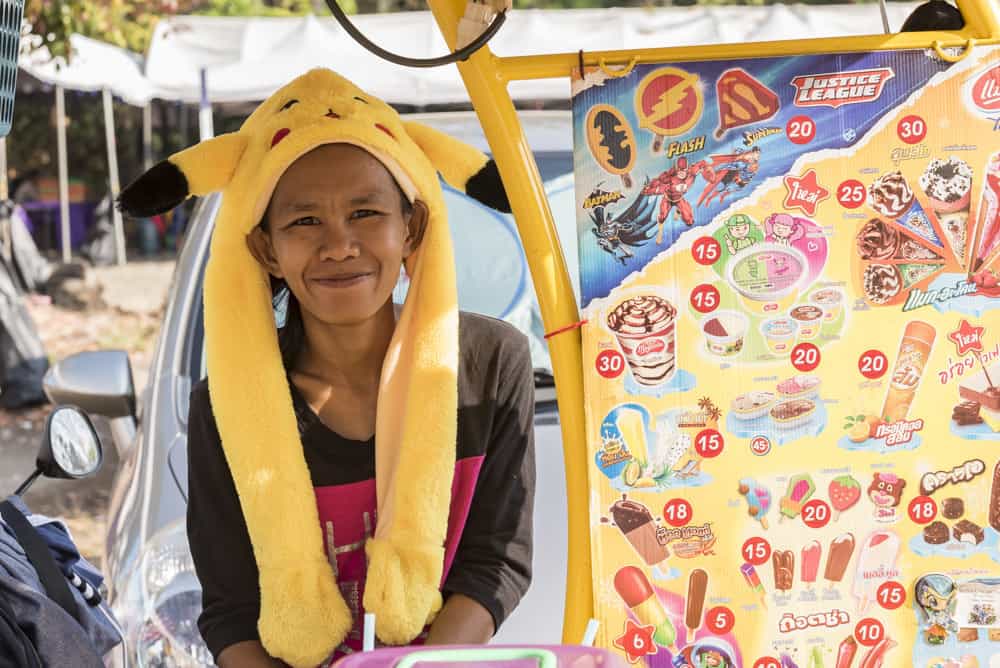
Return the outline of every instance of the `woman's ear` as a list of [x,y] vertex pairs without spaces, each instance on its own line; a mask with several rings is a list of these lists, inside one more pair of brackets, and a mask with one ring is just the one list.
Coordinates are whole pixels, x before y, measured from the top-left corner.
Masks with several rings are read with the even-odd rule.
[[280,268],[276,260],[270,236],[268,232],[258,225],[254,227],[246,237],[246,243],[252,255],[263,268],[270,274],[276,278],[283,278]]
[[429,211],[427,207],[421,200],[418,199],[413,202],[412,207],[407,224],[408,231],[404,249],[404,259],[408,258],[419,246],[422,240],[429,218]]

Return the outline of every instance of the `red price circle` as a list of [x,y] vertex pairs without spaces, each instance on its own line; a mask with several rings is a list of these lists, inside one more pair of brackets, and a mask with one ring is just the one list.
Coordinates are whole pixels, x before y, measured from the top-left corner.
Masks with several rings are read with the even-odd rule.
[[887,371],[888,363],[887,356],[879,350],[871,349],[863,353],[860,357],[858,363],[858,369],[863,376],[868,379],[877,379],[882,377]]
[[721,433],[714,429],[704,429],[698,433],[695,439],[695,450],[702,458],[713,458],[721,454],[724,448],[724,439]]
[[897,125],[897,136],[904,142],[908,144],[915,144],[920,142],[926,137],[927,131],[927,125],[925,120],[919,115],[908,115],[900,119]]
[[771,657],[762,657],[757,659],[753,665],[753,668],[780,668],[780,662],[777,658]]
[[938,512],[938,508],[936,502],[928,496],[918,496],[911,500],[908,506],[908,513],[911,520],[917,524],[927,524],[934,520]]
[[821,359],[821,353],[817,346],[811,343],[799,343],[791,350],[791,362],[793,367],[798,371],[803,372],[815,370],[819,366]]
[[771,449],[771,442],[767,436],[760,435],[753,438],[750,443],[750,448],[753,453],[758,456],[763,456],[768,454]]
[[874,646],[884,638],[885,634],[884,628],[881,622],[873,618],[866,618],[859,621],[855,627],[854,632],[854,636],[858,643],[864,646]]
[[733,628],[735,624],[735,616],[732,610],[725,606],[716,606],[707,611],[705,617],[705,621],[708,631],[716,635],[723,635],[730,632]]
[[596,369],[599,375],[607,379],[615,379],[623,373],[625,366],[625,361],[623,355],[616,350],[603,350],[597,356],[595,362]]
[[888,581],[881,584],[878,589],[876,594],[876,598],[880,606],[887,610],[895,610],[901,607],[904,603],[906,599],[906,590],[904,586],[898,582],[894,581]]
[[744,542],[741,551],[741,555],[744,560],[752,565],[759,566],[764,564],[771,560],[772,548],[769,542],[764,537],[751,537]]
[[713,264],[721,258],[721,245],[715,238],[708,236],[704,236],[695,240],[691,249],[692,256],[695,262],[701,265],[707,266]]
[[837,199],[841,206],[848,209],[855,209],[861,207],[866,201],[867,197],[867,193],[864,185],[858,180],[851,179],[843,182],[836,189]]
[[707,283],[696,286],[692,291],[690,297],[690,303],[695,310],[701,313],[709,313],[718,308],[720,301],[720,294],[717,288],[713,285]]
[[804,523],[811,528],[821,528],[827,525],[831,518],[831,510],[828,503],[819,499],[813,499],[805,504],[802,509],[801,516]]
[[691,521],[692,515],[692,506],[687,500],[679,498],[675,498],[668,501],[665,505],[663,511],[663,516],[667,523],[674,527],[679,527],[687,525]]
[[816,126],[814,121],[809,116],[799,115],[790,119],[786,125],[786,134],[790,141],[796,144],[801,145],[807,144],[815,138],[816,132]]

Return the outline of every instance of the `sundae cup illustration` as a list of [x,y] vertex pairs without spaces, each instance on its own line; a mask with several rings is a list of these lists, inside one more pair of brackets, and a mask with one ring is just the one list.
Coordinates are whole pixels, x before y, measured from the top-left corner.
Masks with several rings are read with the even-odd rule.
[[632,376],[638,384],[647,387],[657,387],[668,382],[676,371],[675,338],[676,308],[668,300],[652,295],[643,295],[631,298],[617,305],[607,316],[607,326],[615,335],[625,357]]

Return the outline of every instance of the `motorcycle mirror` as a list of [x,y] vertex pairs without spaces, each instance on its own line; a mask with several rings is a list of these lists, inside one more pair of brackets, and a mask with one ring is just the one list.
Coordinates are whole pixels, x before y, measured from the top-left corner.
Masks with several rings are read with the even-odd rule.
[[50,414],[47,420],[43,440],[36,461],[36,470],[14,493],[21,496],[41,474],[51,478],[68,479],[81,479],[91,476],[100,469],[103,459],[103,453],[98,435],[86,413],[80,409],[73,406],[58,406]]

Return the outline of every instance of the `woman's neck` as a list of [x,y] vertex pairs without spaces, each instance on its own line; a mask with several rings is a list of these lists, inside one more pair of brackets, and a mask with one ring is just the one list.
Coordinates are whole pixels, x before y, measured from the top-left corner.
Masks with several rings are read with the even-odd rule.
[[358,391],[375,391],[378,387],[382,365],[395,328],[396,313],[394,304],[390,301],[368,321],[347,325],[329,325],[302,313],[305,336],[304,348],[295,365],[295,371],[326,383],[333,387],[349,388]]

